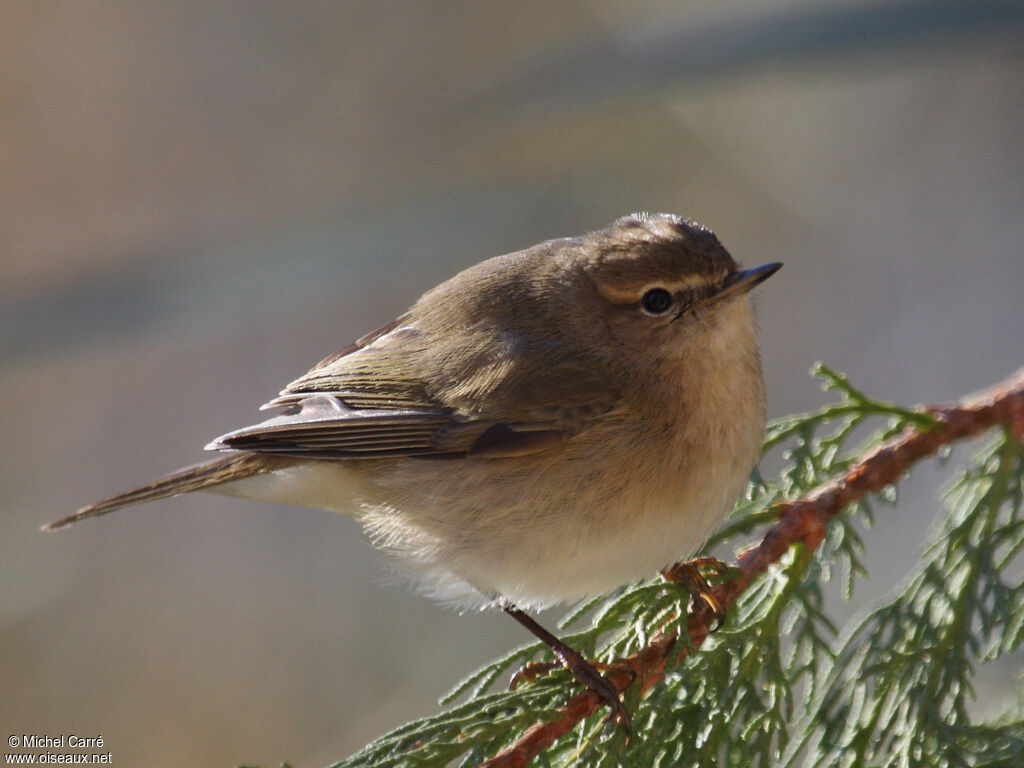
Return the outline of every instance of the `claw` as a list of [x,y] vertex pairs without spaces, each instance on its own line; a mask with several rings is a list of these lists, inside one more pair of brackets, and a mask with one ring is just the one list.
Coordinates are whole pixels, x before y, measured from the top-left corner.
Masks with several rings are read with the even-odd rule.
[[727,612],[714,594],[704,574],[711,572],[718,577],[729,571],[729,567],[714,557],[700,557],[685,563],[677,563],[663,570],[662,575],[665,580],[682,585],[690,592],[695,604],[703,602],[716,620],[713,627],[709,627],[709,631],[715,631],[721,627]]
[[540,676],[548,673],[553,669],[559,668],[563,665],[557,662],[552,662],[530,661],[523,665],[512,677],[509,683],[509,690],[515,690],[520,683],[532,683]]
[[[610,710],[608,720],[624,728],[627,746],[631,740],[632,736],[631,718],[615,687],[598,669],[613,670],[625,669],[635,678],[637,674],[628,668],[588,662],[580,653],[547,631],[531,618],[520,610],[511,606],[506,606],[504,610],[550,647],[559,660],[560,664],[571,672],[577,680],[596,693],[608,706]],[[539,675],[549,671],[559,665],[551,662],[529,662],[512,679],[509,687],[514,688],[521,682],[534,680]]]
[[627,745],[632,737],[631,719],[615,688],[602,673],[615,672],[628,672],[635,680],[636,672],[625,666],[612,665],[584,660],[581,656],[557,662],[529,661],[514,674],[509,685],[509,690],[515,690],[520,683],[532,683],[539,677],[557,668],[566,668],[581,682],[600,696],[611,710],[607,719],[624,728]]

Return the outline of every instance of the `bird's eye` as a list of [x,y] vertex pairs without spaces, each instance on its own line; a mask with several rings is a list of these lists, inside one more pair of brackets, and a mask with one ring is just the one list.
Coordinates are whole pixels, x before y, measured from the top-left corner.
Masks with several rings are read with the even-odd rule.
[[673,300],[671,293],[663,288],[652,288],[645,292],[642,297],[640,303],[643,310],[648,313],[654,315],[659,315],[663,314],[671,307]]

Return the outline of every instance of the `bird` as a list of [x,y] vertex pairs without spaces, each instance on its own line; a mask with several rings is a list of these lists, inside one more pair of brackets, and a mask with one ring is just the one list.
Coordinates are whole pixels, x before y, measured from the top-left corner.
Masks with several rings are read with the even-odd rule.
[[778,262],[742,270],[711,230],[673,214],[636,213],[581,236],[556,239],[480,262],[428,291],[399,317],[321,361],[263,406],[277,415],[218,437],[205,447],[220,456],[100,501],[42,527],[51,531],[128,506],[197,491],[331,510],[354,517],[395,568],[425,594],[460,609],[498,607],[550,646],[563,665],[607,702],[615,719],[629,727],[629,717],[612,685],[583,656],[538,625],[526,612],[609,592],[692,555],[732,509],[759,457],[765,429],[765,390],[749,291],[780,269]]

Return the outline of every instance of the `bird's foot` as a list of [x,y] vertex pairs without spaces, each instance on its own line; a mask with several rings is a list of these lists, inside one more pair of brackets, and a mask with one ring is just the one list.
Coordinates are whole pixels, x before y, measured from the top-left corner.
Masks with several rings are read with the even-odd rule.
[[[509,684],[509,690],[515,690],[518,685],[522,683],[530,684],[555,669],[569,668],[559,661],[528,661],[511,677]],[[595,670],[602,673],[607,673],[619,671],[634,674],[628,667],[608,664],[591,660],[585,661]]]
[[702,602],[714,616],[715,624],[711,632],[721,627],[726,615],[725,609],[717,598],[708,582],[708,577],[720,577],[728,572],[728,566],[716,558],[710,557],[699,557],[687,562],[677,563],[663,570],[661,574],[666,581],[684,586],[692,596],[695,606]]
[[546,631],[527,615],[515,608],[507,607],[504,610],[515,618],[549,646],[559,660],[558,662],[530,662],[514,675],[510,683],[510,688],[514,688],[523,682],[529,682],[559,666],[568,669],[578,681],[598,695],[610,709],[608,720],[624,728],[627,745],[632,737],[631,718],[621,699],[618,691],[609,679],[599,672],[599,668],[611,672],[627,672],[635,679],[636,673],[628,667],[589,662],[576,650]]
[[562,668],[562,663],[555,661],[534,661],[526,662],[512,677],[509,683],[509,690],[515,690],[522,683],[528,684],[534,682],[540,677],[548,673],[554,669]]

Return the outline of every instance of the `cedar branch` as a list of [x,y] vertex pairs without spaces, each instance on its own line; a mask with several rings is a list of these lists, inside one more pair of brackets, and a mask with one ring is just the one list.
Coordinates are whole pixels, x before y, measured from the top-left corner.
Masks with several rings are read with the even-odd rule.
[[[723,608],[728,609],[748,586],[798,542],[811,551],[821,544],[827,523],[850,504],[899,481],[913,464],[954,442],[978,435],[1000,424],[1009,429],[1018,439],[1024,436],[1024,367],[1000,383],[952,405],[925,407],[926,412],[936,419],[935,427],[913,427],[864,453],[842,476],[821,485],[801,498],[775,504],[778,520],[757,544],[740,553],[735,564],[738,576],[716,587],[713,593]],[[530,726],[516,741],[482,764],[480,768],[524,768],[532,759],[604,705],[601,698],[588,689],[572,697],[555,720]],[[636,682],[644,693],[663,678],[677,639],[675,632],[657,632],[643,649],[617,661],[607,678],[620,693]],[[703,602],[688,615],[688,631],[692,647],[701,647],[715,618]],[[688,653],[685,644],[672,664],[677,664]]]

